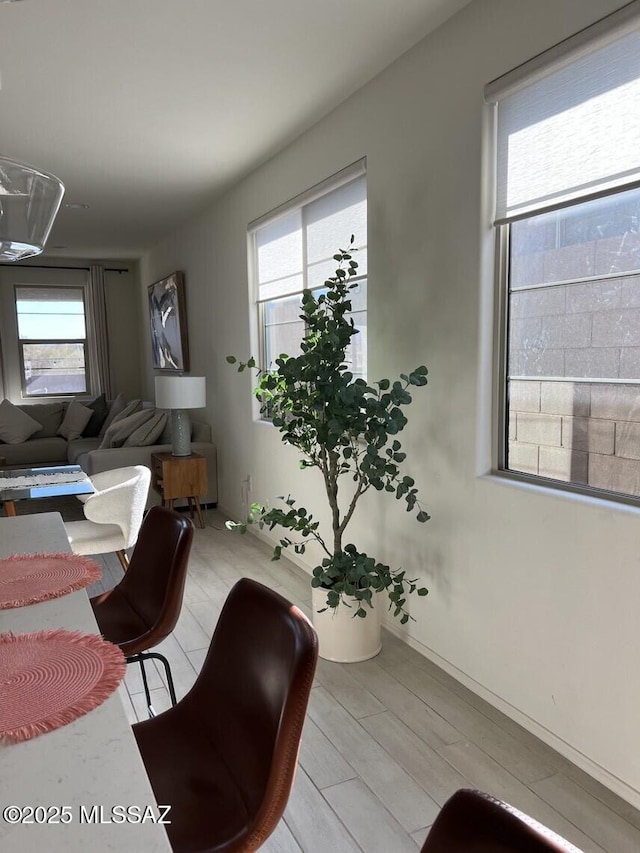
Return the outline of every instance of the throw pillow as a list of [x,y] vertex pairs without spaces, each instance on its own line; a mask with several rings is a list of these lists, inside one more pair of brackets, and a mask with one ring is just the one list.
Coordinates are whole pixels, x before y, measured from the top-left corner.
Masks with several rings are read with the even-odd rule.
[[73,441],[79,438],[91,418],[92,410],[73,399],[69,404],[62,422],[57,433],[69,441]]
[[83,432],[83,437],[95,437],[99,435],[102,426],[109,412],[109,407],[103,392],[91,402],[86,404],[86,407],[92,410],[92,414],[88,423]]
[[42,425],[33,418],[6,399],[0,403],[0,440],[8,444],[18,444],[25,441],[36,432],[42,429]]
[[55,437],[63,419],[67,407],[65,403],[54,403],[18,405],[19,409],[27,414],[42,425],[41,429],[32,436],[35,438],[42,438]]
[[[127,418],[141,409],[142,403],[141,399],[134,399],[127,403],[123,409],[112,418],[110,426]],[[149,411],[153,412],[155,410],[151,409]]]
[[141,426],[129,435],[125,441],[123,446],[149,446],[155,444],[165,428],[167,417],[167,412],[155,411],[152,417]]
[[126,418],[113,422],[103,436],[99,449],[102,449],[122,446],[128,437],[148,420],[153,417],[155,413],[155,409],[147,409],[131,414]]
[[103,435],[113,420],[126,406],[126,400],[123,394],[121,392],[110,405],[108,414],[98,434]]

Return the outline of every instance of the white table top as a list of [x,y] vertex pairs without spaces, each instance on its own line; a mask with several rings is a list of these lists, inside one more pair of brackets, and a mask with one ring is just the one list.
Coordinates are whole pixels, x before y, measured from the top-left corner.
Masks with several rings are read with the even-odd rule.
[[[169,851],[170,846],[163,826],[151,821],[150,812],[157,820],[160,814],[120,697],[116,690],[102,705],[68,725],[21,743],[0,745],[0,849],[5,853],[76,851],[83,853]],[[0,611],[0,631],[17,633],[58,628],[99,633],[85,589],[65,596],[30,606]],[[15,553],[61,552],[70,550],[60,513],[43,513],[12,518],[0,518],[0,559]],[[4,819],[3,809],[13,806],[70,807],[71,822],[62,822],[59,815],[57,824],[12,825]],[[120,822],[120,812],[111,813],[112,806],[137,806],[130,814],[148,817],[143,823]],[[54,809],[48,812],[55,819]]]

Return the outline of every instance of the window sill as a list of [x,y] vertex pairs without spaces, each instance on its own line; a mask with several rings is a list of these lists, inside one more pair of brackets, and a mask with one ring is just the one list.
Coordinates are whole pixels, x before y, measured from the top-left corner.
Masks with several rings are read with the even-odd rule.
[[526,492],[570,501],[595,508],[610,510],[618,510],[640,516],[640,498],[612,493],[587,492],[563,483],[554,484],[537,478],[534,480],[523,475],[502,471],[494,471],[480,475],[479,479],[504,486],[514,487]]

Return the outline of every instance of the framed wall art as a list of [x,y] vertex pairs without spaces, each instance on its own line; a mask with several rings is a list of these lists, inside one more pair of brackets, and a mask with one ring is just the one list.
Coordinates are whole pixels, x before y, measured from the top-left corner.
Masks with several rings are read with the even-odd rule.
[[189,371],[189,361],[184,276],[182,272],[175,272],[165,278],[158,281],[148,287],[152,354],[152,368],[167,371]]

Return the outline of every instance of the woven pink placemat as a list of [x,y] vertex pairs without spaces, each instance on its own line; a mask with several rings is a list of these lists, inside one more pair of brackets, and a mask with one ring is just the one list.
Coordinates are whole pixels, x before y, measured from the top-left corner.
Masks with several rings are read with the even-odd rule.
[[15,555],[0,560],[0,609],[13,608],[32,604],[65,595],[71,592],[86,587],[102,577],[100,566],[90,558],[69,553]]
[[26,740],[69,723],[100,705],[117,687],[124,676],[126,661],[120,649],[97,635],[59,629],[17,635],[10,633],[0,633],[0,740],[15,742]]

